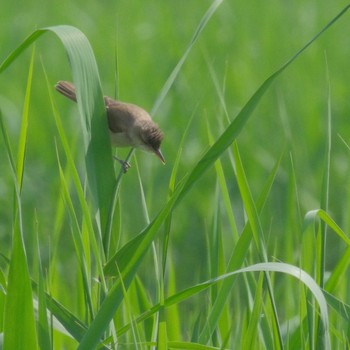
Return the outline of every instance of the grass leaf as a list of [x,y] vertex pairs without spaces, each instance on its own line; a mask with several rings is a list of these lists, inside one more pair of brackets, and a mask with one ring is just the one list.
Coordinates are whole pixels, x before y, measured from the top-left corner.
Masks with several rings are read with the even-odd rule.
[[[14,222],[12,242],[12,251],[7,283],[7,292],[5,301],[4,316],[4,338],[3,345],[4,349],[19,350],[27,347],[33,349],[37,349],[38,345],[34,315],[33,298],[28,266],[23,238],[24,231],[22,217],[22,207],[20,191],[20,180],[18,179],[8,138],[5,127],[3,123],[1,111],[0,112],[0,123],[1,129],[5,142],[7,154],[10,161],[15,190],[15,199]],[[20,324],[21,326],[21,332],[14,332]],[[23,174],[19,174],[21,178]],[[31,83],[30,78],[28,83]]]
[[[0,73],[9,67],[24,50],[42,35],[47,32],[55,33],[61,41],[67,53],[72,70],[73,81],[77,90],[77,100],[82,122],[82,132],[84,136],[86,155],[86,161],[88,169],[89,186],[95,202],[95,210],[99,210],[100,223],[96,226],[101,228],[101,236],[107,229],[107,225],[109,218],[109,212],[112,201],[112,196],[114,185],[114,173],[112,163],[112,156],[108,133],[106,113],[96,61],[90,44],[85,36],[81,31],[74,27],[66,25],[60,25],[36,30],[19,45],[4,61],[0,66]],[[104,172],[99,170],[104,168]]]
[[157,111],[159,107],[168,93],[183,65],[192,49],[193,46],[197,41],[208,22],[217,9],[221,4],[224,0],[214,0],[212,4],[202,18],[198,26],[195,31],[191,40],[187,48],[179,61],[171,73],[164,85],[151,111],[151,115],[154,115]]

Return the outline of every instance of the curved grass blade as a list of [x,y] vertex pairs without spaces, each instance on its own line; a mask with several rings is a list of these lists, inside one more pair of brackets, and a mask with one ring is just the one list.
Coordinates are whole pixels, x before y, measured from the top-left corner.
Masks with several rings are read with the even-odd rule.
[[[67,53],[72,70],[73,81],[77,89],[77,100],[82,122],[82,130],[84,135],[89,184],[91,192],[95,201],[95,210],[99,210],[100,223],[96,226],[100,227],[102,234],[106,231],[109,215],[109,210],[111,203],[114,184],[114,179],[112,161],[112,156],[108,132],[106,115],[100,81],[96,61],[91,46],[84,34],[76,28],[68,25],[60,25],[36,30],[28,37],[4,60],[0,66],[0,73],[10,66],[23,51],[42,35],[49,31],[56,34],[61,41]],[[104,168],[104,172],[99,170]]]
[[316,221],[317,217],[336,233],[349,247],[350,245],[350,239],[344,232],[329,215],[328,213],[321,209],[316,209],[318,210],[313,210],[306,213],[304,220],[304,229],[305,231],[306,227],[310,225]]
[[[160,310],[161,307],[167,308],[173,305],[184,301],[209,288],[220,281],[230,279],[239,274],[250,272],[278,272],[293,276],[298,280],[304,284],[313,295],[320,308],[320,316],[322,323],[322,330],[321,335],[322,345],[324,349],[330,349],[329,326],[329,321],[326,298],[331,299],[327,292],[326,297],[321,289],[317,284],[313,278],[303,270],[298,267],[284,263],[274,263],[268,262],[253,265],[233,271],[183,290],[167,298],[162,306],[158,304],[154,306],[149,310],[137,318],[135,322],[141,322]],[[127,331],[130,327],[128,324],[118,331],[118,335],[121,335]],[[336,305],[335,298],[333,297],[333,303],[337,309],[340,305]],[[346,306],[343,310],[343,314],[347,312]]]
[[83,129],[87,133],[86,138],[87,153],[86,156],[90,189],[96,201],[96,207],[99,211],[102,234],[106,232],[109,216],[109,210],[111,203],[114,184],[114,175],[112,163],[112,156],[108,133],[106,113],[96,61],[91,47],[84,34],[72,26],[58,26],[46,28],[55,33],[61,40],[67,52],[72,69],[73,80],[77,89],[77,96],[78,106],[83,122]]

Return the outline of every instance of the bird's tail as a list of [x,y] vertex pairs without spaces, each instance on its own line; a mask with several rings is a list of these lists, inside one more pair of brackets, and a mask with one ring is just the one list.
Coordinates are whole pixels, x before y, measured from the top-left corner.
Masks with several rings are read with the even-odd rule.
[[68,98],[76,102],[77,101],[76,96],[75,87],[72,83],[65,81],[59,81],[55,86],[56,90]]

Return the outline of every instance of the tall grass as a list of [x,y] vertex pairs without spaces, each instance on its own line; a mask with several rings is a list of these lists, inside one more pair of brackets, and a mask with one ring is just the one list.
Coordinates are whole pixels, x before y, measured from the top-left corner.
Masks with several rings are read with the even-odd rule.
[[[47,65],[42,63],[43,80],[56,130],[55,157],[58,199],[52,206],[50,226],[44,229],[52,235],[48,263],[44,266],[41,247],[40,218],[33,216],[33,229],[24,225],[22,196],[23,180],[30,163],[26,163],[29,115],[34,63],[37,59],[34,49],[29,70],[18,147],[12,144],[4,118],[1,113],[1,131],[12,179],[7,185],[14,187],[13,219],[7,231],[12,233],[12,247],[10,252],[2,251],[3,265],[0,276],[0,309],[3,313],[1,328],[4,349],[68,348],[157,349],[316,348],[346,347],[348,343],[349,306],[335,295],[336,288],[347,271],[350,239],[333,218],[329,209],[331,157],[332,98],[328,95],[327,136],[319,206],[301,218],[296,184],[293,158],[283,148],[268,170],[268,174],[256,197],[246,171],[245,159],[239,147],[238,137],[247,127],[254,112],[277,79],[293,64],[300,55],[345,14],[349,4],[284,64],[264,80],[233,119],[229,114],[225,99],[225,88],[218,83],[213,63],[207,58],[205,62],[217,94],[216,98],[224,113],[224,121],[215,121],[227,125],[215,141],[212,120],[208,121],[206,133],[209,146],[194,165],[188,165],[183,176],[180,162],[190,138],[189,134],[196,110],[187,122],[181,140],[173,141],[176,146],[176,155],[168,182],[168,194],[157,214],[153,215],[152,201],[148,200],[145,188],[150,185],[144,182],[138,161],[134,160],[137,177],[126,193],[132,197],[137,191],[144,222],[143,228],[132,227],[136,234],[131,238],[123,228],[124,213],[121,192],[128,183],[123,174],[112,162],[112,153],[109,145],[100,79],[94,54],[86,36],[75,27],[64,25],[37,29],[0,64],[0,74],[18,62],[23,51],[43,36],[54,35],[58,37],[67,53],[73,81],[77,88],[82,143],[72,140],[53,93]],[[173,246],[174,236],[182,220],[175,212],[190,211],[185,220],[193,219],[193,228],[196,224],[187,201],[196,186],[204,193],[208,193],[208,185],[202,182],[211,170],[214,189],[203,204],[197,196],[197,206],[204,205],[211,214],[207,219],[207,270],[203,275],[198,264],[188,265],[186,269],[201,281],[180,287],[175,276],[182,273],[177,270],[178,252]],[[278,174],[285,171],[281,164],[287,160],[287,185],[289,210],[281,212],[290,219],[292,229],[297,228],[302,239],[300,251],[285,247],[285,261],[275,261],[277,244],[271,254],[271,233],[266,230],[267,211]],[[215,0],[202,16],[189,43],[159,93],[152,110],[155,115],[168,96],[198,40],[223,1]],[[327,277],[325,263],[328,253],[327,234],[346,246],[345,251]],[[27,231],[35,235],[34,250],[26,241]],[[72,246],[69,255],[61,255],[68,243]],[[289,256],[298,255],[293,264],[287,263]],[[286,236],[286,243],[293,245],[293,237]],[[78,156],[85,156],[85,163],[81,163]],[[300,227],[293,221],[296,217],[301,222]],[[224,154],[228,155],[226,163],[222,161]],[[17,147],[17,157],[12,150]],[[132,160],[132,150],[127,159]]]

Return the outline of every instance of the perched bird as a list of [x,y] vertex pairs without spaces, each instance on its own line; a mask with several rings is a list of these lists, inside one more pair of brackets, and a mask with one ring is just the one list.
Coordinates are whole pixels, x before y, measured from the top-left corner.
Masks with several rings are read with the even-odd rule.
[[[150,116],[145,110],[138,106],[133,104],[117,101],[105,95],[104,100],[106,108],[111,142],[114,147],[132,147],[145,150],[154,154],[165,164],[165,160],[160,150],[160,146],[164,136],[163,133],[156,123],[153,122]],[[77,101],[76,96],[75,87],[72,83],[65,81],[60,81],[55,85],[56,90],[73,101]],[[123,164],[124,166],[128,166],[128,164]]]

